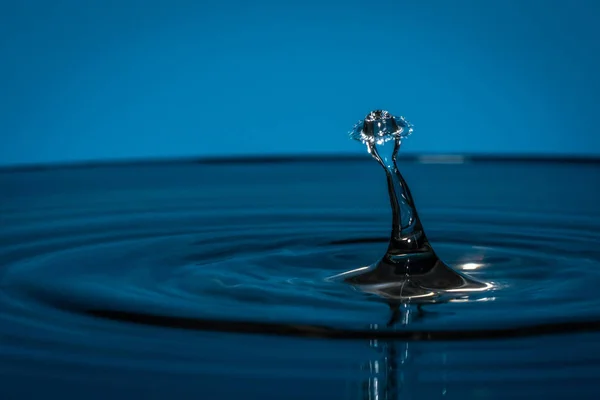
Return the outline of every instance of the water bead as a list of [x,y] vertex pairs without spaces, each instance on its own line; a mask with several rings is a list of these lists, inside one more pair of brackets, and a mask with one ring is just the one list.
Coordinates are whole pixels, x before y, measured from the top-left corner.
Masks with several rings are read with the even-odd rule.
[[371,112],[362,120],[355,124],[350,137],[365,144],[370,155],[382,166],[387,180],[389,199],[392,212],[392,224],[391,235],[387,250],[381,259],[367,267],[362,267],[337,275],[332,279],[342,279],[364,291],[376,294],[387,299],[402,302],[434,302],[446,298],[464,297],[470,294],[483,292],[492,288],[491,284],[481,282],[446,265],[436,254],[425,233],[407,183],[400,172],[396,162],[402,139],[407,137],[413,130],[411,125],[404,117],[395,117],[385,110],[377,110]]

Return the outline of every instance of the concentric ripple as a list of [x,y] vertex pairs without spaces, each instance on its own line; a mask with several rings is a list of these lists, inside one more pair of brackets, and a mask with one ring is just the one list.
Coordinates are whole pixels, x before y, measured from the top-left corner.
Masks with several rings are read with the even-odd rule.
[[[594,165],[427,165],[410,164],[405,167],[429,238],[440,257],[452,266],[494,286],[492,290],[476,296],[420,307],[407,306],[397,310],[378,297],[326,278],[374,262],[382,255],[387,245],[389,218],[384,182],[373,180],[368,162],[345,162],[321,164],[315,162],[279,164],[184,165],[28,171],[0,173],[2,191],[0,245],[0,323],[1,347],[16,370],[28,359],[77,366],[84,360],[73,354],[86,354],[98,368],[121,366],[146,369],[179,368],[187,374],[196,369],[181,340],[200,346],[232,347],[237,339],[222,332],[372,340],[367,347],[348,356],[339,342],[316,361],[330,368],[327,376],[342,379],[356,358],[369,359],[355,372],[372,384],[374,365],[389,356],[373,356],[408,346],[417,353],[403,360],[421,359],[407,371],[421,370],[424,362],[436,366],[426,375],[436,390],[453,386],[452,378],[435,376],[452,364],[459,382],[465,369],[456,358],[442,367],[434,352],[462,352],[460,345],[447,342],[579,332],[584,341],[595,341],[584,333],[600,330],[600,300],[595,294],[600,282],[600,215],[596,207],[600,195],[590,185],[600,168]],[[301,363],[303,346],[314,350],[315,342],[296,342],[299,347],[292,353],[281,337],[268,343],[261,336],[244,340],[252,346],[274,346],[269,360],[281,364],[275,349],[285,349],[303,374],[317,380]],[[241,357],[259,357],[246,345],[240,354],[226,356],[247,374],[251,367],[239,363]],[[203,370],[220,371],[218,356],[203,358]],[[501,359],[501,351],[484,341],[479,344],[483,353]],[[471,359],[468,369],[473,373],[479,361]],[[192,338],[202,330],[203,345]],[[393,340],[373,347],[373,340]],[[268,367],[256,374],[275,374]],[[435,341],[428,349],[420,340]],[[561,180],[562,189],[549,184]],[[580,356],[595,364],[582,350]],[[222,331],[217,336],[206,331]]]
[[[255,199],[256,192],[231,186],[201,191],[202,185],[189,191],[201,197],[194,202],[176,190],[173,197],[161,201],[145,192],[121,193],[116,202],[92,201],[74,206],[35,207],[6,213],[8,224],[0,254],[3,260],[2,287],[12,301],[32,301],[83,314],[144,323],[212,330],[275,332],[343,337],[370,337],[457,338],[497,336],[499,332],[521,334],[548,330],[597,329],[600,311],[592,294],[600,282],[600,223],[595,218],[459,208],[422,209],[432,223],[427,230],[437,252],[449,264],[493,285],[492,291],[418,309],[404,306],[394,322],[390,305],[380,298],[326,278],[376,261],[386,247],[386,215],[378,210],[369,216],[339,204],[321,209],[312,205],[239,208],[234,200]],[[286,184],[285,177],[269,190],[276,196],[277,185]],[[136,200],[134,205],[123,202],[128,194]],[[98,194],[101,201],[114,192]]]
[[[386,327],[390,307],[380,298],[360,292],[345,284],[328,281],[328,277],[375,260],[388,242],[372,226],[372,220],[354,220],[353,215],[314,210],[303,216],[271,213],[261,216],[211,219],[207,216],[187,212],[185,218],[138,218],[134,227],[130,227],[131,219],[112,220],[114,235],[90,235],[91,223],[75,222],[62,236],[48,233],[49,240],[19,240],[19,244],[4,247],[4,256],[26,251],[30,256],[5,265],[2,285],[9,295],[80,312],[116,318],[131,318],[141,321],[180,325],[184,319],[209,321],[194,325],[209,329],[211,324],[237,330],[250,323],[258,331],[270,324],[315,326],[307,332],[320,328],[326,336],[328,331],[349,330],[355,332],[381,325],[378,331],[468,330],[527,326],[575,320],[590,321],[600,317],[598,309],[589,297],[600,280],[600,252],[596,252],[600,239],[593,231],[585,231],[583,227],[522,229],[515,233],[516,218],[502,214],[496,224],[484,215],[463,215],[457,210],[430,214],[439,223],[430,232],[438,252],[452,265],[494,285],[494,289],[481,296],[425,307],[424,314],[407,325]],[[461,223],[444,222],[449,214],[460,217]],[[555,243],[555,237],[563,237],[563,244]],[[504,312],[518,308],[518,313]]]

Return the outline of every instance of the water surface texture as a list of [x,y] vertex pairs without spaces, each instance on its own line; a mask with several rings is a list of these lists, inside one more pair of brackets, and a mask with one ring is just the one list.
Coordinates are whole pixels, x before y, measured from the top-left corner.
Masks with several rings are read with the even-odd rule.
[[60,394],[76,398],[136,397],[211,398],[221,397],[362,399],[429,398],[494,398],[568,395],[574,391],[594,399],[600,368],[600,214],[599,163],[481,161],[444,164],[399,161],[431,243],[446,264],[494,287],[485,293],[418,308],[408,305],[395,312],[385,299],[328,277],[373,263],[387,248],[391,218],[386,186],[378,166],[366,157],[355,159],[332,159],[120,165],[0,171],[0,392],[7,398]]

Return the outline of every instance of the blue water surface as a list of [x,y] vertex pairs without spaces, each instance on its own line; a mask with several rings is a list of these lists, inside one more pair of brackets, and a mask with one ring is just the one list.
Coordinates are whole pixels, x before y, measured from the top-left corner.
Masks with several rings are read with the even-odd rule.
[[437,253],[451,266],[495,286],[481,295],[425,306],[422,315],[409,307],[400,320],[390,324],[390,307],[385,301],[340,282],[327,282],[326,277],[373,262],[384,252],[390,227],[390,213],[385,184],[377,165],[367,158],[275,159],[222,162],[184,162],[1,170],[0,177],[0,394],[10,399],[58,396],[65,398],[173,398],[328,399],[473,398],[480,399],[531,398],[561,398],[577,392],[579,398],[596,398],[600,363],[600,303],[594,294],[600,282],[598,164],[593,162],[489,161],[454,158],[443,164],[430,159],[401,161],[400,165],[413,194],[428,236]]

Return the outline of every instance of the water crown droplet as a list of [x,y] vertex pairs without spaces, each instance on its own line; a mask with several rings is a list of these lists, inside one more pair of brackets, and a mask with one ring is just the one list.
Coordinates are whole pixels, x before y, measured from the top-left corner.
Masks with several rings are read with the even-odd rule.
[[368,267],[362,267],[336,276],[366,292],[370,292],[391,300],[418,302],[435,302],[444,297],[454,297],[467,295],[473,292],[480,292],[490,289],[492,285],[477,280],[453,269],[444,263],[436,254],[427,238],[418,215],[414,202],[407,184],[400,172],[396,162],[402,139],[410,135],[413,131],[411,124],[403,117],[396,117],[383,110],[376,110],[368,114],[365,119],[358,122],[350,133],[350,137],[365,144],[369,153],[384,168],[392,212],[392,229],[390,241],[386,252],[380,260]]

